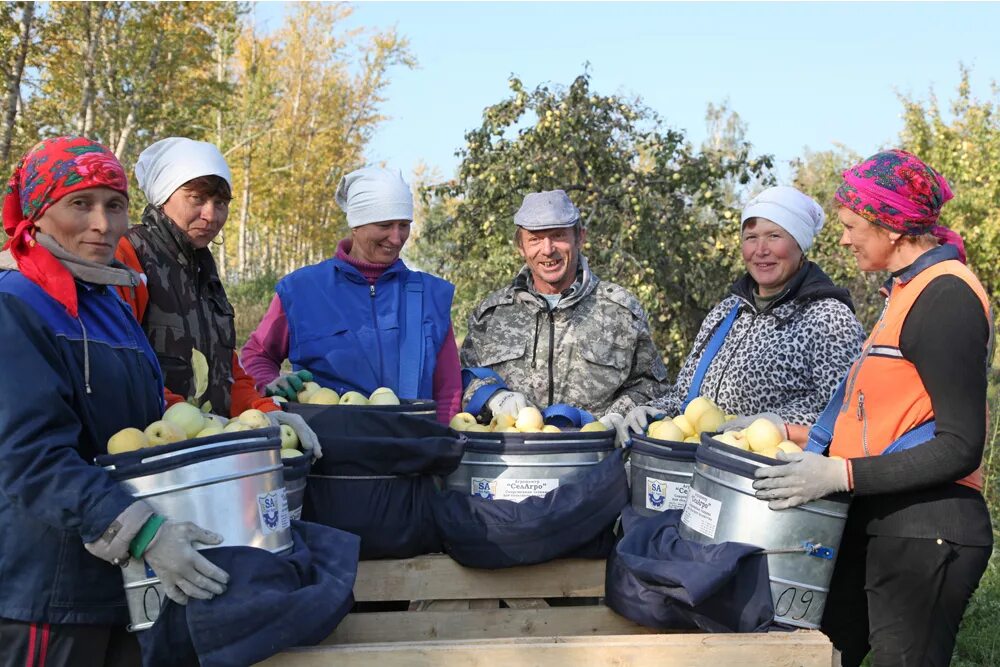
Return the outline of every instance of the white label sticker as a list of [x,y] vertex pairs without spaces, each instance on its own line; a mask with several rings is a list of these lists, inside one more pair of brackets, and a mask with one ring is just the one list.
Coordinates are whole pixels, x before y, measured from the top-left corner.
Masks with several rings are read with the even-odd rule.
[[496,499],[509,500],[517,502],[529,497],[542,497],[547,493],[559,487],[559,480],[555,478],[516,479],[512,478],[493,479],[476,477],[471,479],[471,493],[487,499]]
[[288,529],[290,525],[290,519],[285,487],[282,487],[271,492],[257,495],[257,505],[261,528],[264,535]]
[[684,509],[687,499],[690,485],[667,480],[663,480],[646,477],[646,491],[645,508],[651,510],[660,511]]
[[693,530],[714,539],[723,502],[713,499],[697,490],[691,489],[681,519],[683,523]]

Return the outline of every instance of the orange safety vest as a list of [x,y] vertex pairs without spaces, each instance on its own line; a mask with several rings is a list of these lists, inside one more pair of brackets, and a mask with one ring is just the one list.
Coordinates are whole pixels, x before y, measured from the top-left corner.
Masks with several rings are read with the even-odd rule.
[[[899,346],[902,327],[915,301],[930,282],[938,276],[953,275],[963,280],[979,298],[989,321],[991,321],[988,295],[976,276],[958,260],[945,260],[927,267],[906,283],[896,279],[881,316],[852,367],[846,381],[844,399],[835,423],[830,454],[846,458],[854,458],[879,455],[901,435],[935,418],[932,403],[914,365],[902,356]],[[957,482],[980,491],[983,487],[981,465],[979,469]]]

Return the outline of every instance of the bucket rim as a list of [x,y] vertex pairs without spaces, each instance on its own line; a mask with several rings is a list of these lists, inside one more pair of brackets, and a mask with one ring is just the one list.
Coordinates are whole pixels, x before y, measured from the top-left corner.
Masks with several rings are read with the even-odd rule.
[[694,443],[689,443],[656,439],[636,433],[632,438],[631,450],[659,458],[667,458],[671,460],[694,461],[696,452],[699,445]]

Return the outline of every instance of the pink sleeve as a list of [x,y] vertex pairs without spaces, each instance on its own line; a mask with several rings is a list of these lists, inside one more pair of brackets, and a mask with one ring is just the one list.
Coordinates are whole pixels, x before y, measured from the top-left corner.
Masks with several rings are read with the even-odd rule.
[[278,377],[281,365],[288,356],[289,346],[289,333],[287,320],[279,297],[275,295],[271,302],[265,315],[244,346],[241,351],[240,360],[247,373],[252,376],[258,390],[262,391],[265,386]]
[[453,416],[461,411],[462,389],[461,369],[456,341],[453,328],[449,326],[449,331],[439,351],[433,379],[433,397],[437,404],[437,420],[444,424],[448,424]]

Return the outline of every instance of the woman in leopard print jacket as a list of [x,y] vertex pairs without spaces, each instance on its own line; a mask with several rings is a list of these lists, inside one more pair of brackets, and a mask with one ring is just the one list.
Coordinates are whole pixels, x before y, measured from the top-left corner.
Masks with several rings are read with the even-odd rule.
[[[834,285],[828,276],[804,255],[824,223],[824,213],[818,204],[795,188],[779,186],[767,189],[748,203],[741,216],[742,255],[748,271],[732,285],[730,292],[705,318],[691,351],[668,394],[630,412],[625,422],[629,429],[640,432],[657,412],[672,416],[680,413],[688,400],[699,395],[711,398],[727,413],[738,415],[774,413],[789,425],[805,425],[814,423],[860,350],[865,337],[847,290]],[[706,357],[717,330],[730,326],[714,356]],[[703,364],[700,387],[691,386]]]

